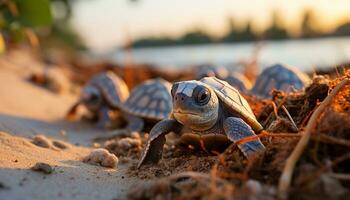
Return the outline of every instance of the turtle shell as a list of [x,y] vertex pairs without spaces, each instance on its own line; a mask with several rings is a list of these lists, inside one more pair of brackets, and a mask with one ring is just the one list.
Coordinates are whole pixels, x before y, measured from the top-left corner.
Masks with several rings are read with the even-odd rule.
[[244,92],[250,89],[252,84],[251,83],[243,74],[237,72],[233,72],[232,74],[228,76],[225,80],[226,81],[232,86]]
[[196,77],[197,81],[198,80],[205,77],[211,77],[213,76],[221,79],[225,79],[229,74],[229,73],[228,69],[223,66],[218,66],[206,65],[202,65],[204,66],[199,66],[198,69]]
[[243,96],[241,96],[237,89],[236,89],[230,85],[225,81],[223,81],[214,77],[206,77],[200,80],[200,81],[208,85],[212,88],[213,88],[215,92],[218,97],[227,107],[232,109],[233,112],[238,113],[243,120],[247,123],[257,132],[261,131],[263,128],[257,120],[248,103]]
[[88,85],[91,85],[96,87],[101,91],[104,98],[107,102],[111,106],[115,108],[120,108],[122,107],[122,103],[128,98],[129,94],[128,88],[125,82],[114,73],[110,71],[103,73],[97,75],[91,79],[88,83]]
[[286,65],[276,64],[272,66],[265,69],[258,77],[253,88],[252,89],[252,93],[263,98],[267,98],[271,96],[271,89],[275,89],[287,92],[291,91],[292,88],[299,90],[303,89],[306,85],[310,83],[310,78],[304,73],[293,67]]
[[170,91],[171,91],[171,84],[167,81],[159,78],[157,79],[153,79],[149,80],[134,88],[131,92],[129,97],[124,104],[123,109],[125,112],[144,118],[155,120],[161,120],[169,117],[172,110],[172,99]]

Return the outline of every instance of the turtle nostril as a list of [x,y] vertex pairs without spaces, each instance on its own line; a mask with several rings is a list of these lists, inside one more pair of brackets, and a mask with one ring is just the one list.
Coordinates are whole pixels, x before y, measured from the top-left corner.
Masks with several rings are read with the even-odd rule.
[[184,102],[186,98],[183,94],[177,94],[174,98],[175,101]]

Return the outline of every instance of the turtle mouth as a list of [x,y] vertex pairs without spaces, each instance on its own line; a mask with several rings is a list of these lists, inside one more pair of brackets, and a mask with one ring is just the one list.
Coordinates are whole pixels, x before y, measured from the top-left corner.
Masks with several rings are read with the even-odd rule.
[[193,112],[183,111],[178,110],[173,112],[175,113],[173,114],[187,115],[199,116],[198,115],[198,114]]

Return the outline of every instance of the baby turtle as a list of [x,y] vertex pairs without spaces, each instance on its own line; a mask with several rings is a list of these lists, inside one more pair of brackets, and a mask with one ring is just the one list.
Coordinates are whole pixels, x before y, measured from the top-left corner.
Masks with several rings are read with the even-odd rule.
[[230,72],[226,67],[222,66],[212,66],[208,65],[208,66],[200,66],[196,76],[196,80],[200,80],[201,78],[208,77],[216,77],[229,83],[230,85],[243,92],[245,92],[251,88],[251,82],[242,74],[238,72]]
[[291,90],[295,89],[300,90],[302,89],[311,82],[310,78],[304,73],[293,67],[286,65],[276,64],[272,66],[265,69],[258,77],[251,91],[253,94],[263,98],[267,98],[271,97],[271,93],[272,89],[275,89],[287,92],[293,91]]
[[143,130],[145,122],[153,123],[153,124],[164,119],[169,118],[172,108],[172,100],[170,92],[171,88],[171,84],[167,81],[160,78],[149,80],[139,85],[132,90],[129,97],[125,102],[121,108],[128,123],[127,131],[133,132],[134,131],[139,132]]
[[[150,136],[137,167],[147,163],[156,163],[161,159],[162,151],[165,141],[165,135],[172,131],[180,135],[181,128],[187,128],[191,130],[191,134],[185,134],[190,137],[189,141],[198,139],[206,143],[219,143],[225,141],[236,142],[244,138],[255,135],[254,131],[257,132],[261,131],[263,128],[256,119],[248,103],[240,94],[237,89],[231,86],[226,82],[213,77],[207,77],[197,81],[194,80],[175,83],[172,87],[171,93],[173,100],[173,119],[166,119],[161,121],[154,126],[150,132]],[[265,149],[264,145],[257,138],[256,140],[237,145],[245,156],[249,157],[257,152]]]
[[97,126],[101,128],[107,128],[110,124],[110,118],[109,111],[113,111],[118,110],[122,107],[122,103],[128,98],[129,94],[128,88],[124,81],[115,74],[111,71],[102,73],[95,76],[89,81],[83,89],[79,101],[74,105],[72,107],[68,113],[67,116],[69,119],[73,114],[74,116],[79,105],[84,105],[87,109],[93,116],[93,117],[98,119]]

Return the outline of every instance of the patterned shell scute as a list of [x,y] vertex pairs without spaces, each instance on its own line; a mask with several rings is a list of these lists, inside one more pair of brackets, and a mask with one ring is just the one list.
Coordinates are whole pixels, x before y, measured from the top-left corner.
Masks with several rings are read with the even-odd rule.
[[257,79],[255,84],[252,90],[253,94],[255,94],[261,97],[266,98],[270,97],[271,90],[274,89],[281,90],[286,92],[290,92],[292,88],[299,90],[303,89],[306,85],[310,83],[310,78],[304,73],[293,67],[286,65],[276,64],[272,66],[265,69]]
[[125,82],[114,73],[110,71],[108,72],[102,73],[96,76],[92,79],[90,80],[88,84],[94,85],[96,87],[101,91],[108,104],[109,104],[113,107],[117,108],[121,108],[122,107],[122,103],[129,97],[129,91],[127,86]]
[[123,109],[127,112],[140,117],[156,120],[160,120],[165,119],[169,117],[172,109],[172,100],[170,90],[171,92],[171,84],[163,79],[157,78],[159,79],[151,79],[136,87],[132,90],[130,96],[125,103]]
[[200,81],[212,87],[216,93],[219,99],[228,106],[241,115],[241,116],[255,131],[259,131],[263,129],[263,128],[257,120],[247,101],[240,94],[237,89],[236,89],[230,85],[225,81],[223,81],[214,77],[207,77],[200,80]]

